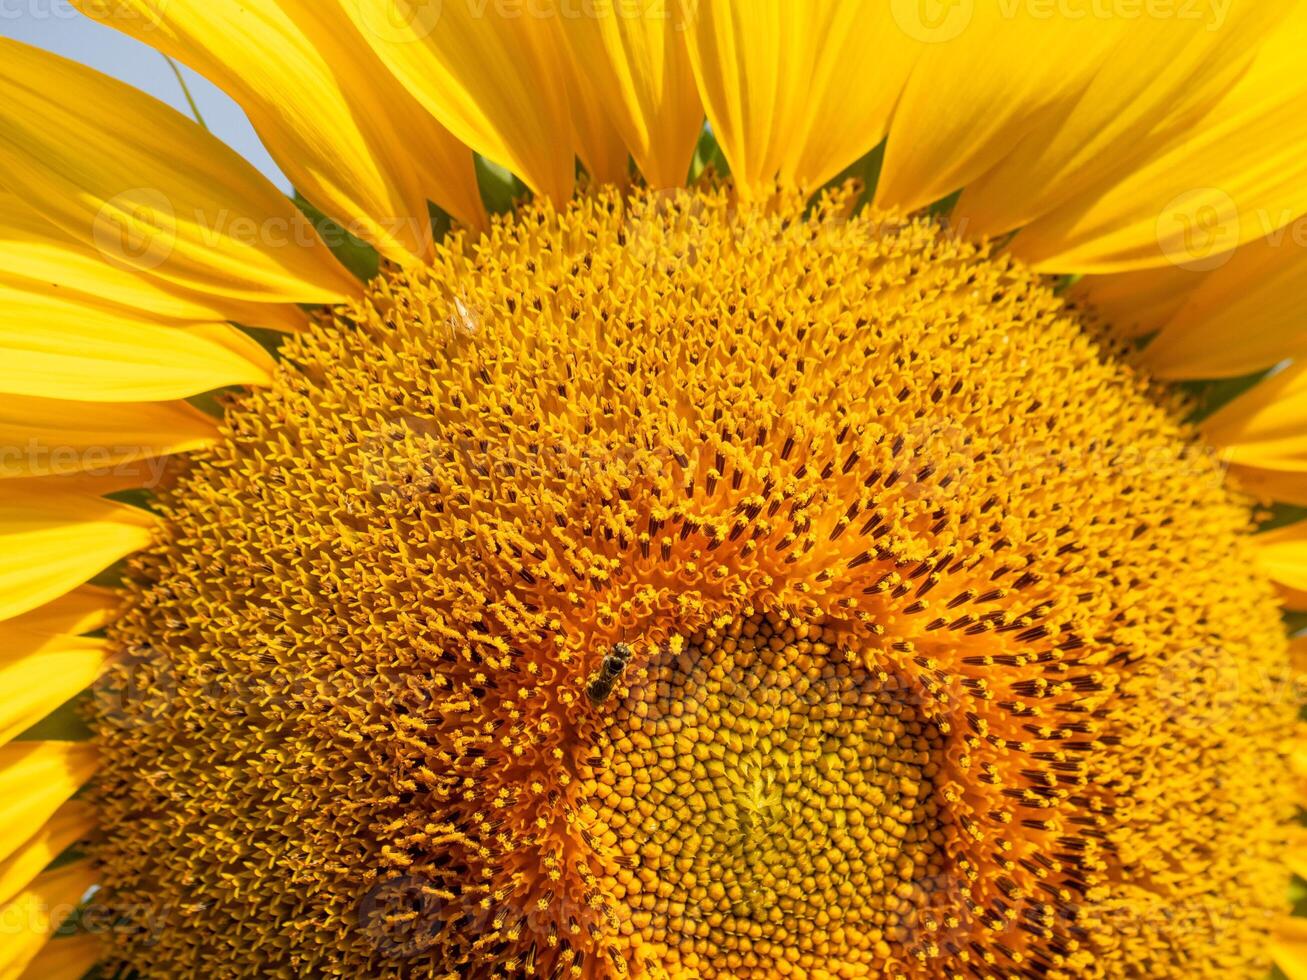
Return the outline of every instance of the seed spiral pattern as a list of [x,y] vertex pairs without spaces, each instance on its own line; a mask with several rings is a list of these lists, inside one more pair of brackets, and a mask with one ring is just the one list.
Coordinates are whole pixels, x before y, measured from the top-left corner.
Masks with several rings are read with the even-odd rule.
[[1147,978],[1250,976],[1267,965],[1264,938],[1283,891],[1274,860],[1289,804],[1275,756],[1293,721],[1283,685],[1284,641],[1270,587],[1249,576],[1249,516],[1179,418],[1091,322],[1018,264],[923,221],[852,209],[852,188],[811,207],[792,197],[742,207],[724,187],[666,193],[594,191],[559,211],[531,204],[475,241],[451,235],[427,268],[378,276],[364,300],[287,343],[276,385],[230,404],[225,442],[199,456],[160,502],[169,531],[131,566],[130,609],[111,632],[122,659],[97,692],[95,724],[104,748],[101,902],[116,914],[115,956],[149,976],[206,976]]
[[664,961],[677,955],[700,976],[758,977],[871,967],[889,957],[891,941],[908,939],[915,884],[944,880],[946,834],[932,784],[943,757],[943,739],[935,725],[920,718],[907,684],[884,680],[835,647],[837,632],[783,625],[757,615],[665,650],[651,661],[604,733],[611,753],[584,795],[594,801],[608,834],[604,844],[621,852],[615,895],[626,900],[634,934]]

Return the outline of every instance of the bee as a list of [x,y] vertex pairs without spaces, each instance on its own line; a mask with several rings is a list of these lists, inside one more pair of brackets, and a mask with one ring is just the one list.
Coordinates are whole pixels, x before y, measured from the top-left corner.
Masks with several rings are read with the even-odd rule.
[[603,703],[611,693],[613,687],[631,659],[633,650],[624,642],[618,642],[605,657],[597,674],[592,678],[587,686],[587,693],[592,703],[596,705]]

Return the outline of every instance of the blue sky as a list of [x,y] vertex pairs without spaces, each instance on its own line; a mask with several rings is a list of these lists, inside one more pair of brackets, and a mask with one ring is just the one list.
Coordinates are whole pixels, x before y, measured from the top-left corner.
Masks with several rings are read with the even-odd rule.
[[[0,36],[13,38],[66,56],[127,82],[189,114],[187,103],[172,69],[160,53],[124,35],[93,22],[74,10],[69,0],[0,0]],[[218,89],[185,67],[181,68],[208,128],[287,190],[289,185],[265,150],[242,111]]]

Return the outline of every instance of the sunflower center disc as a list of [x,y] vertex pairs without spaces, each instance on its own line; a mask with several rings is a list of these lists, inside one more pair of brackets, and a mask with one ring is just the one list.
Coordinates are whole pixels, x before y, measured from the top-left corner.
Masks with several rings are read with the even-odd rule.
[[619,890],[629,897],[630,920],[646,943],[690,950],[704,971],[725,968],[735,975],[759,972],[776,961],[831,972],[872,963],[910,930],[913,884],[939,881],[945,873],[942,818],[932,782],[941,770],[943,739],[935,725],[919,717],[907,683],[868,671],[857,657],[834,649],[835,634],[755,616],[661,651],[632,683],[601,737],[606,762],[585,794],[596,802],[601,826],[624,857],[617,874]]
[[529,206],[474,243],[452,235],[426,268],[382,273],[359,305],[334,310],[288,344],[276,384],[232,404],[226,441],[198,456],[160,500],[168,531],[131,566],[128,610],[111,632],[121,659],[97,692],[105,920],[119,961],[149,976],[578,977],[1232,978],[1266,966],[1267,931],[1282,899],[1278,852],[1289,795],[1270,759],[1292,728],[1283,633],[1270,587],[1250,572],[1249,511],[1225,491],[1219,468],[1093,322],[1012,261],[922,222],[851,210],[847,191],[810,210],[798,197],[740,206],[727,189],[662,193],[598,191],[564,210]]

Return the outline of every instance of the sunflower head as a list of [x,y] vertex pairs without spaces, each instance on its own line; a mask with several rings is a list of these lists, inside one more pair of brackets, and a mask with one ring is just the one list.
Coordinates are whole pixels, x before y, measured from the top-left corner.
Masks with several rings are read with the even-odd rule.
[[[1307,344],[1299,325],[1307,264],[1292,222],[1307,210],[1301,47],[1307,4],[1234,0],[1215,19],[1096,3],[1091,17],[1041,4],[757,0],[398,4],[382,0],[86,0],[84,9],[205,75],[234,95],[295,190],[293,202],[199,124],[107,77],[20,43],[0,40],[0,585],[0,980],[108,975],[321,977],[1009,980],[1263,977],[1272,962],[1307,979],[1303,920],[1287,920],[1289,869],[1307,871],[1295,804],[1297,690],[1282,606],[1307,608],[1307,499]],[[70,699],[84,706],[90,731],[68,727]]]
[[[1272,759],[1291,719],[1268,694],[1285,652],[1269,589],[1240,583],[1248,519],[1188,430],[1159,408],[1091,321],[1014,263],[921,221],[850,208],[856,188],[829,195],[812,211],[794,194],[738,209],[727,186],[687,192],[592,192],[561,210],[529,206],[476,241],[453,235],[425,269],[391,274],[286,348],[277,383],[230,408],[228,438],[196,461],[162,502],[170,533],[133,563],[130,607],[111,634],[128,659],[100,684],[105,891],[110,908],[164,910],[204,894],[182,933],[128,932],[119,955],[177,972],[220,970],[239,934],[243,959],[265,973],[329,958],[352,973],[751,977],[860,974],[964,977],[972,967],[1065,977],[1119,974],[1143,956],[1165,962],[1199,942],[1215,964],[1245,963],[1278,900],[1273,856],[1288,801],[1273,768],[1241,765],[1252,752]],[[1241,668],[1206,725],[1158,695],[1215,641]],[[1216,778],[1194,783],[1154,768],[1161,748]],[[1193,904],[1186,918],[1136,913],[1137,896]],[[1219,912],[1244,924],[1213,931],[1205,919]],[[265,866],[294,870],[295,896]],[[1195,873],[1209,891],[1183,894]]]

